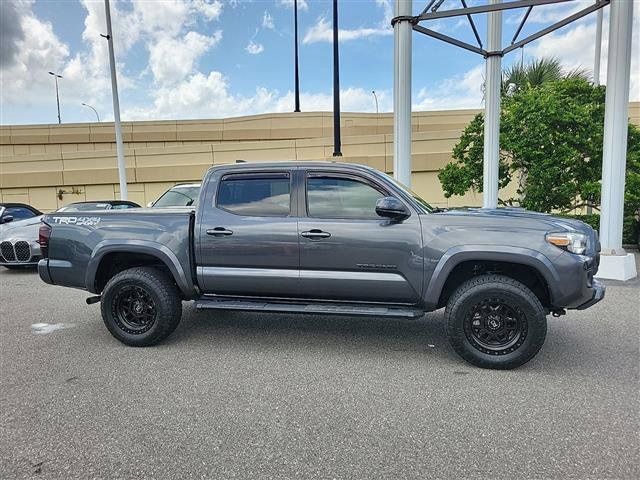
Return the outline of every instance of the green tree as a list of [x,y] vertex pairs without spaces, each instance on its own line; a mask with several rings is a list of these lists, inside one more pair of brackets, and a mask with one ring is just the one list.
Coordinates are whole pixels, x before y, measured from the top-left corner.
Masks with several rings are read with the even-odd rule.
[[502,77],[502,94],[504,95],[516,92],[528,87],[536,87],[545,83],[567,79],[578,79],[589,80],[590,78],[588,71],[583,69],[576,69],[566,72],[563,68],[559,59],[553,57],[547,58],[536,59],[527,64],[517,63],[513,64],[512,67],[504,71]]
[[[546,212],[558,210],[567,212],[584,205],[587,199],[599,205],[600,197],[605,89],[594,85],[579,76],[553,81],[546,81],[536,85],[526,84],[510,95],[503,96],[501,116],[499,184],[501,188],[516,179],[518,187],[515,198],[500,198],[500,204],[519,205],[529,209]],[[453,150],[453,160],[438,173],[446,197],[465,194],[469,190],[482,191],[483,133],[483,114],[478,114],[467,127]],[[629,133],[625,204],[627,215],[640,208],[640,131],[630,124]]]

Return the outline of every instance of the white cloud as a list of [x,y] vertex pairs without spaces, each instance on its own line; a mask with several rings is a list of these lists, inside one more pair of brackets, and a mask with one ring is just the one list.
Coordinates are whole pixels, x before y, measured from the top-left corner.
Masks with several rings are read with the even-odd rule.
[[[293,8],[294,4],[294,0],[278,0],[278,4],[281,6],[289,8]],[[298,3],[298,10],[308,10],[308,4],[306,0],[298,0],[297,5]]]
[[161,84],[168,84],[178,82],[182,80],[193,71],[196,60],[204,53],[216,45],[222,39],[222,33],[219,29],[211,37],[192,31],[180,38],[162,37],[149,46],[149,66],[153,74],[155,81]]
[[203,14],[208,21],[217,20],[220,16],[222,12],[222,3],[217,0],[212,1],[210,0],[196,0],[194,3],[195,10]]
[[[376,112],[375,99],[371,91],[356,87],[351,87],[340,91],[341,112]],[[303,111],[333,111],[333,95],[331,92],[325,93],[317,93],[301,92],[301,107]],[[274,101],[272,112],[284,112],[291,111],[294,104],[294,92],[288,92]],[[379,112],[392,111],[392,92],[385,90],[375,91],[378,98],[379,108]]]
[[394,13],[393,7],[390,0],[376,0],[376,4],[383,9],[384,16],[381,24],[382,27],[391,28],[390,24],[393,17]]
[[474,108],[481,108],[483,99],[482,86],[484,82],[484,78],[485,68],[484,64],[480,64],[461,75],[454,76],[439,83],[432,88],[424,87],[419,91],[413,103],[413,110],[440,110]]
[[266,10],[265,10],[263,15],[262,22],[262,27],[265,28],[273,30],[275,27],[274,23],[273,18],[270,13]]
[[[308,44],[320,42],[333,42],[333,34],[332,25],[323,17],[317,18],[317,23],[308,30],[303,40],[303,44]],[[346,29],[339,29],[338,34],[339,41],[346,41],[377,36],[389,35],[393,35],[393,30],[390,28],[368,28]]]
[[[565,3],[542,5],[537,6],[531,10],[529,17],[527,19],[526,24],[551,24],[559,21],[579,11],[592,5],[592,1],[579,0],[581,1],[572,1]],[[519,24],[526,13],[526,9],[521,9],[517,14],[508,14],[504,23],[511,24]]]
[[[63,119],[65,108],[69,105],[77,106],[82,102],[91,103],[101,112],[111,110],[111,90],[108,59],[108,41],[101,36],[106,30],[104,3],[100,1],[79,0],[86,13],[82,35],[85,46],[72,54],[68,45],[57,36],[51,23],[39,19],[33,12],[33,0],[17,0],[11,9],[3,8],[3,20],[7,20],[5,10],[13,15],[12,22],[21,28],[23,36],[12,35],[10,39],[15,48],[7,52],[8,61],[0,71],[2,82],[0,96],[3,106],[42,105],[49,106],[55,98],[52,78],[46,73],[51,70],[64,76],[59,82]],[[125,69],[125,59],[133,46],[141,41],[149,52],[149,61],[142,73],[151,72],[158,87],[179,82],[194,71],[200,56],[218,43],[221,37],[220,30],[209,36],[189,31],[198,19],[210,22],[220,18],[223,4],[217,0],[166,0],[161,2],[137,0],[126,6],[121,2],[111,2],[114,46],[121,94],[137,86],[139,71]],[[1,48],[6,49],[4,40]]]
[[70,52],[69,47],[56,36],[51,23],[41,21],[32,13],[30,4],[22,4],[16,12],[17,16],[13,20],[21,29],[23,38],[15,38],[15,51],[12,55],[12,61],[1,69],[2,82],[0,90],[0,96],[3,104],[14,103],[27,105],[40,103],[49,99],[53,91],[53,80],[47,72],[52,71],[64,75],[64,68],[69,58]]
[[264,51],[264,47],[262,44],[254,42],[252,39],[248,44],[245,48],[245,49],[249,54],[253,55],[257,55],[263,52]]
[[[205,118],[222,118],[269,112],[291,112],[294,104],[294,94],[290,91],[280,95],[279,91],[258,87],[252,95],[243,95],[233,94],[227,79],[219,72],[211,72],[207,75],[197,72],[173,87],[163,87],[152,92],[153,104],[147,107],[128,108],[123,113],[123,118],[127,120]],[[372,93],[359,88],[348,88],[340,91],[342,111],[375,112],[375,102]],[[333,98],[331,93],[317,93],[301,92],[301,104],[303,111],[331,111],[333,106]],[[391,93],[387,91],[377,91],[381,111],[389,111],[391,107]]]
[[[347,41],[380,36],[393,35],[393,30],[390,24],[393,14],[393,10],[389,0],[376,0],[375,4],[383,10],[383,18],[378,24],[371,27],[363,27],[352,29],[347,29],[339,28],[338,35],[339,41]],[[303,40],[303,44],[308,44],[320,42],[333,42],[333,25],[322,15],[316,20],[316,24],[307,30]]]
[[[543,37],[534,43],[529,48],[525,47],[525,51],[528,56],[538,57],[557,57],[566,69],[582,68],[592,71],[594,60],[595,17],[592,16],[585,20]],[[640,9],[634,9],[632,47],[630,78],[630,101],[640,101]],[[608,38],[608,11],[605,11],[603,26],[600,81],[605,85],[607,76]]]

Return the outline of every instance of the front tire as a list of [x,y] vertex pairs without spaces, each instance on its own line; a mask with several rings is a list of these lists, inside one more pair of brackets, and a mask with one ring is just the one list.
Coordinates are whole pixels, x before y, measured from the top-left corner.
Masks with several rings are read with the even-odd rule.
[[180,322],[182,310],[180,292],[169,275],[160,269],[149,267],[136,267],[120,272],[109,280],[102,293],[101,308],[102,317],[106,327],[113,336],[121,342],[131,346],[151,346],[161,341],[170,335]]
[[449,299],[445,311],[446,328],[449,341],[456,352],[469,363],[482,368],[503,369],[511,369],[521,366],[533,358],[541,348],[545,340],[547,327],[545,311],[539,300],[531,290],[523,284],[511,278],[499,275],[490,274],[475,277],[462,284]]

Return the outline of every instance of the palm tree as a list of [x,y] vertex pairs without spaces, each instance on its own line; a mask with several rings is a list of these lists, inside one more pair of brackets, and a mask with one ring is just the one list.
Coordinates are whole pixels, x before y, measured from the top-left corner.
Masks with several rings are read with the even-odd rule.
[[564,70],[560,61],[556,57],[536,59],[525,65],[521,63],[517,63],[503,72],[502,87],[502,95],[509,94],[526,87],[538,86],[544,83],[566,79],[578,79],[590,80],[590,75],[588,70],[579,68],[568,71]]

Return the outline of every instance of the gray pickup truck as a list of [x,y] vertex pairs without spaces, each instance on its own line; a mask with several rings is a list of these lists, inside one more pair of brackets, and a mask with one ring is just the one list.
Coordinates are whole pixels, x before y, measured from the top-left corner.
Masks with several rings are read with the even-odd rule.
[[186,208],[47,214],[43,219],[39,237],[44,257],[38,264],[39,275],[46,283],[83,289],[94,294],[87,303],[100,302],[103,321],[112,335],[129,346],[153,345],[170,335],[180,321],[183,301],[195,300],[197,309],[352,315],[415,318],[444,306],[447,336],[456,353],[479,367],[505,369],[520,366],[536,355],[545,340],[547,314],[562,315],[566,309],[585,309],[603,299],[605,288],[594,277],[600,260],[597,233],[585,223],[517,209],[475,209],[443,211],[432,207],[385,174],[361,165],[316,162],[288,163],[281,162],[215,166],[206,173],[196,205]]

